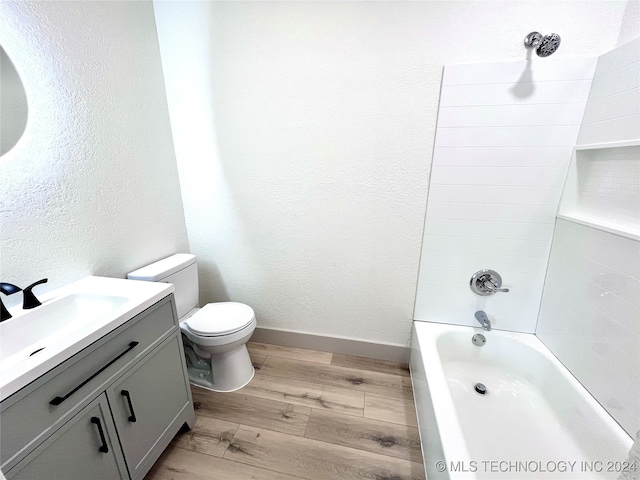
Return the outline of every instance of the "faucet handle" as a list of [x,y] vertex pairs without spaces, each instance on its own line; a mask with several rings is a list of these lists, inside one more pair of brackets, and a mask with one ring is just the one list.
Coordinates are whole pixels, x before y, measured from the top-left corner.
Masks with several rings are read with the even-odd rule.
[[23,291],[23,309],[31,309],[40,306],[41,302],[36,298],[32,291],[35,286],[46,283],[49,279],[45,278],[35,282],[27,287]]
[[486,280],[488,281],[484,282],[484,287],[492,293],[499,292],[509,292],[509,288],[500,288],[499,285],[493,283],[489,280]]
[[473,292],[479,295],[484,296],[492,295],[497,292],[509,292],[509,288],[501,288],[502,284],[502,278],[495,270],[483,269],[473,274],[470,281],[470,287]]
[[22,290],[21,288],[15,285],[10,283],[9,283],[4,282],[0,283],[0,291],[6,295],[11,295],[18,292]]
[[[11,295],[18,292],[22,290],[21,288],[17,286],[10,283],[2,282],[0,285],[0,291],[6,295]],[[0,322],[10,319],[12,316],[0,299]]]

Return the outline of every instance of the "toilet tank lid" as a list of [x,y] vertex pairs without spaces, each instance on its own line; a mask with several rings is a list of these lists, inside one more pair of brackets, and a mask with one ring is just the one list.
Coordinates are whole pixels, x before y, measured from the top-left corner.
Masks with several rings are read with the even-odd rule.
[[187,254],[176,254],[158,261],[127,274],[127,279],[150,281],[158,281],[163,279],[195,263],[196,259],[195,255]]

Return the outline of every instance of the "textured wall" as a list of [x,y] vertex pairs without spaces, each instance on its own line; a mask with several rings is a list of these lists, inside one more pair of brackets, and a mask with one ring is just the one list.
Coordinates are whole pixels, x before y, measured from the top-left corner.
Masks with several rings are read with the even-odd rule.
[[410,333],[443,64],[525,60],[522,38],[532,30],[561,33],[564,42],[556,58],[597,55],[614,47],[627,2],[552,2],[553,8],[541,8],[541,2],[440,1],[412,2],[155,2],[155,7],[190,243],[201,264],[202,301],[231,299],[250,303],[256,310],[260,326],[406,345]]
[[[1,280],[23,285],[43,277],[49,277],[49,284],[38,288],[43,291],[90,274],[119,276],[148,262],[188,247],[152,6],[150,2],[3,2],[0,6],[0,42],[13,60],[25,83],[30,109],[27,129],[16,147],[0,159],[1,225]],[[9,303],[20,300],[20,294],[2,299]]]

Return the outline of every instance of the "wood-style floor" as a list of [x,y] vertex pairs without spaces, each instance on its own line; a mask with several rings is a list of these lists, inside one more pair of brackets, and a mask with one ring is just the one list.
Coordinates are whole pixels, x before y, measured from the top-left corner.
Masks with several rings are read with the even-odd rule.
[[245,387],[234,393],[222,394],[192,386],[197,419],[193,429],[176,437],[148,474],[145,480],[199,480],[210,479],[239,480],[363,480],[425,479],[408,365],[359,357],[249,342],[249,350],[256,372],[254,379]]

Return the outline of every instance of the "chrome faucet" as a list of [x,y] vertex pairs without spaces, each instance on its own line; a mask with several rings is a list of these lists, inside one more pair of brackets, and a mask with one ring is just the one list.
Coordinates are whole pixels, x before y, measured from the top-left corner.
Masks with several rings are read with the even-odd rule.
[[[21,288],[9,283],[2,282],[0,285],[0,291],[6,295],[11,295],[18,292],[22,290]],[[13,317],[4,305],[0,299],[0,311],[1,309],[0,318],[0,322],[1,322],[9,319]]]
[[475,312],[475,317],[480,324],[484,330],[489,331],[491,330],[491,323],[488,317],[484,311],[479,311]]
[[481,296],[487,296],[492,295],[498,292],[509,292],[509,288],[502,288],[502,278],[496,271],[488,269],[483,269],[473,274],[470,281],[470,287],[473,292]]

